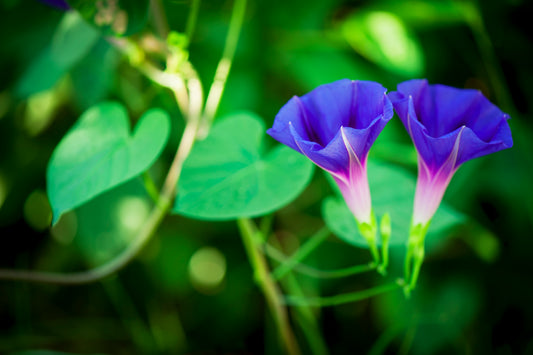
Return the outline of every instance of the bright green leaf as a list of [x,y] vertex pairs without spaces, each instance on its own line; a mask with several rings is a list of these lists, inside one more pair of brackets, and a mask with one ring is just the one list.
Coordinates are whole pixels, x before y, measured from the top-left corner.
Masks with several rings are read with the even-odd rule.
[[414,35],[408,29],[404,24],[401,19],[392,13],[379,11],[358,11],[347,17],[341,28],[342,34],[355,51],[384,68],[394,73],[407,77],[419,76],[424,73],[424,58],[423,51],[420,44]]
[[289,203],[300,194],[309,182],[313,171],[313,164],[300,154],[285,146],[279,146],[263,155],[261,149],[262,141],[265,136],[265,128],[261,119],[250,113],[243,113],[230,116],[217,122],[206,139],[197,143],[185,164],[178,188],[178,195],[173,212],[200,219],[223,220],[262,215],[278,209]]
[[[368,168],[368,175],[373,209],[378,219],[386,212],[390,213],[392,231],[390,241],[390,245],[406,244],[410,227],[415,187],[415,178],[401,169],[389,165],[379,164],[369,161]],[[349,244],[359,247],[368,248],[368,243],[359,233],[355,219],[342,198],[329,197],[325,200],[322,207],[322,213],[327,225],[336,235]],[[429,244],[436,243],[445,236],[448,229],[461,223],[465,219],[462,215],[443,204],[441,204],[430,225],[426,239]]]
[[99,194],[116,186],[140,174],[151,166],[159,156],[168,139],[170,127],[169,116],[160,109],[153,109],[145,113],[139,121],[131,136],[127,112],[124,107],[117,103],[107,102],[93,107],[86,111],[75,125],[63,138],[55,150],[48,165],[47,174],[47,190],[53,212],[53,222],[54,224],[62,213],[81,205]]

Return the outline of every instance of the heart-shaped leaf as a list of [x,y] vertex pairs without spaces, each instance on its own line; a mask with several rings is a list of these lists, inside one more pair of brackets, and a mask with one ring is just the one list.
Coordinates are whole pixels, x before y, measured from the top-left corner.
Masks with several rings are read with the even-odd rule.
[[[383,164],[379,164],[369,161],[368,166],[368,175],[373,209],[378,219],[386,212],[390,213],[392,232],[389,245],[404,245],[407,240],[410,227],[415,187],[415,177],[398,168]],[[368,248],[368,243],[359,233],[355,219],[342,198],[329,197],[323,202],[322,213],[328,227],[340,238],[346,242],[358,247]],[[442,203],[431,222],[428,232],[427,241],[429,247],[446,236],[446,230],[464,221],[464,216]]]
[[153,109],[145,113],[138,122],[133,135],[130,135],[130,127],[126,109],[118,103],[106,102],[93,107],[87,110],[63,138],[53,153],[47,169],[47,190],[53,212],[53,224],[57,221],[61,214],[83,204],[99,194],[116,186],[140,174],[151,166],[161,153],[168,139],[170,128],[170,121],[168,116],[163,110]]
[[241,113],[232,115],[216,123],[205,140],[197,143],[187,160],[178,187],[178,195],[173,212],[196,218],[214,220],[224,220],[262,215],[278,209],[289,203],[300,194],[310,181],[314,166],[308,159],[288,147],[280,146],[263,155],[261,151],[262,141],[265,136],[265,128],[261,119],[250,113]]

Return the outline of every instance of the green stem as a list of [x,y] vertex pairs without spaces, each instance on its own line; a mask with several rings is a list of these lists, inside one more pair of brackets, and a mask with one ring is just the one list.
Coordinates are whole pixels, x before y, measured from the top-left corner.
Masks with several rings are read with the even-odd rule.
[[413,290],[416,286],[421,267],[423,263],[425,251],[424,253],[424,246],[422,242],[421,244],[417,245],[414,251],[413,273],[412,274],[411,279],[409,283],[409,291]]
[[151,0],[150,3],[151,10],[154,21],[155,27],[160,37],[164,39],[166,38],[169,32],[169,27],[165,12],[164,7],[161,0]]
[[221,99],[233,61],[245,14],[247,0],[235,0],[229,26],[229,28],[224,47],[222,57],[219,62],[215,74],[214,79],[207,96],[204,111],[204,124],[201,129],[201,136],[205,136],[213,121]]
[[[316,318],[316,313],[310,306],[297,306],[291,308],[291,313],[294,318],[296,323],[300,328],[308,343],[310,351],[315,355],[328,355],[329,352]],[[304,294],[295,275],[290,274],[280,281],[289,294],[297,296],[304,296]],[[278,239],[275,235],[270,239],[274,245],[279,248],[280,244]]]
[[[301,329],[308,342],[310,350],[316,355],[327,355],[329,352],[318,324],[314,313],[311,307],[302,305],[291,308],[295,320]],[[304,294],[294,275],[288,275],[283,281],[284,288],[292,295],[304,297]]]
[[201,0],[192,0],[192,2],[187,21],[186,26],[185,33],[189,42],[189,44],[194,33],[198,17]]
[[401,283],[395,282],[364,290],[351,293],[327,297],[314,297],[310,298],[294,296],[285,296],[286,304],[299,306],[304,305],[321,307],[332,306],[359,301],[370,298],[377,295],[393,291],[402,287]]
[[374,212],[372,210],[371,217],[371,221],[369,222],[360,223],[359,221],[356,221],[360,233],[367,242],[373,259],[376,264],[380,265],[380,258],[379,251],[377,247],[376,237],[377,235],[377,223]]
[[409,242],[408,242],[405,259],[404,262],[404,281],[409,282],[411,275],[411,265],[413,256],[414,248],[414,244]]
[[151,198],[154,203],[158,203],[159,197],[159,193],[157,187],[154,182],[148,171],[146,171],[142,174],[142,178],[145,189],[149,196]]
[[404,277],[405,283],[404,292],[406,297],[410,297],[410,292],[415,288],[424,258],[424,242],[430,223],[429,221],[424,225],[420,224],[412,225],[411,227],[407,245],[407,249],[404,266]]
[[[369,241],[369,247],[375,264],[376,263],[378,266],[380,263],[380,255],[379,251],[377,247],[377,244],[375,240],[371,241]],[[378,269],[379,271],[379,268]]]
[[311,237],[290,257],[273,271],[272,276],[275,280],[279,280],[289,273],[298,263],[306,257],[322,243],[326,240],[330,233],[328,227],[324,227],[316,233]]
[[190,98],[184,78],[177,74],[163,71],[146,59],[144,53],[135,42],[132,41],[125,38],[109,37],[108,36],[107,41],[128,58],[132,66],[138,70],[149,79],[160,86],[165,87],[171,90],[175,97],[180,110],[185,117],[188,117],[189,113],[189,100]]
[[[305,275],[316,278],[328,279],[331,278],[340,278],[375,270],[378,265],[374,262],[371,263],[333,270],[320,270],[310,266],[299,263],[294,266],[293,270]],[[285,262],[289,259],[285,255],[270,245],[266,244],[264,247],[267,255],[271,258],[279,262]]]
[[[272,225],[274,218],[274,214],[272,213],[261,218],[259,225],[259,229],[261,233],[261,235],[265,237],[266,239],[271,234]],[[265,243],[266,241],[265,239],[261,242]]]
[[254,277],[261,289],[267,301],[268,306],[271,311],[284,347],[288,354],[301,354],[295,337],[291,328],[286,308],[283,306],[281,294],[275,282],[270,276],[267,263],[264,257],[259,250],[255,242],[258,232],[255,226],[251,220],[246,218],[239,218],[237,222],[243,242],[246,251],[252,267],[254,271]]
[[0,269],[0,279],[23,281],[34,282],[71,285],[89,283],[102,279],[118,271],[128,264],[143,248],[147,243],[157,227],[161,222],[166,213],[170,208],[170,200],[166,199],[156,206],[137,236],[128,246],[123,252],[108,262],[98,267],[86,271],[69,273],[42,272],[38,271],[22,270],[8,270]]
[[390,214],[386,213],[381,217],[380,228],[381,250],[382,262],[380,266],[379,264],[378,270],[382,275],[386,275],[386,270],[388,266],[389,260],[389,243],[391,235],[392,230],[391,229],[391,225]]

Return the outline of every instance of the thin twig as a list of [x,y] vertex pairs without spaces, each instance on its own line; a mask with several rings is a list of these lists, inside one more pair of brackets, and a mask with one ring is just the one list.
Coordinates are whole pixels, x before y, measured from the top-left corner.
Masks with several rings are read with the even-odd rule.
[[190,9],[186,25],[185,33],[189,42],[190,42],[192,37],[195,30],[196,25],[198,17],[200,5],[201,0],[192,0],[191,9]]
[[205,137],[213,121],[219,106],[225,86],[231,67],[236,50],[239,37],[241,31],[245,13],[246,5],[246,0],[235,0],[231,17],[228,33],[226,39],[222,57],[218,64],[215,74],[214,79],[207,96],[204,112],[204,122],[200,130],[200,137]]
[[370,298],[377,295],[393,291],[399,289],[404,285],[400,282],[395,282],[356,292],[327,297],[311,297],[313,298],[294,296],[287,296],[285,299],[287,305],[302,305],[322,307],[332,306],[359,301]]
[[155,26],[158,33],[161,38],[166,39],[169,32],[169,27],[165,12],[164,7],[161,0],[151,0],[150,5]]
[[240,218],[237,222],[244,245],[254,271],[254,275],[257,282],[262,290],[271,311],[287,353],[293,355],[300,354],[299,347],[290,325],[287,310],[283,304],[280,290],[277,285],[271,277],[269,272],[268,265],[263,255],[259,250],[256,242],[258,230],[251,220],[246,218]]

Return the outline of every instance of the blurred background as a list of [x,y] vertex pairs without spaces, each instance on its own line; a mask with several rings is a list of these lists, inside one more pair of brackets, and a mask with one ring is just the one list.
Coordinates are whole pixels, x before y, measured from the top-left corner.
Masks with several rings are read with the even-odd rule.
[[[302,95],[319,85],[343,78],[379,81],[391,91],[403,80],[418,78],[461,88],[477,88],[511,117],[514,148],[466,163],[456,174],[443,200],[468,218],[459,227],[449,231],[449,238],[429,251],[416,292],[409,301],[399,291],[357,303],[314,310],[323,337],[312,346],[304,330],[294,326],[303,353],[324,354],[324,343],[330,354],[533,354],[533,130],[532,115],[533,50],[530,32],[533,3],[523,0],[489,1],[359,1],[277,0],[248,2],[238,50],[218,115],[248,109],[260,115],[269,126],[280,107],[293,95]],[[162,107],[173,116],[173,134],[165,152],[150,172],[160,184],[174,152],[184,125],[171,93],[147,80],[97,32],[81,26],[58,57],[54,44],[67,22],[64,12],[32,0],[0,0],[0,268],[70,271],[83,270],[111,259],[129,242],[152,207],[139,179],[134,179],[64,216],[53,228],[46,193],[46,165],[55,146],[86,108],[105,100],[118,100],[126,106],[134,123],[147,108]],[[43,285],[0,280],[0,354],[39,349],[88,354],[278,354],[281,350],[263,296],[253,280],[253,275],[234,222],[205,222],[170,215],[140,256],[117,275],[100,282],[79,286]],[[271,216],[279,247],[288,255],[324,225],[320,203],[333,193],[323,174],[317,171],[311,184],[297,200]],[[233,1],[203,1],[189,49],[190,60],[197,68],[205,89],[210,85],[223,48]],[[390,162],[416,175],[416,154],[399,120],[391,121],[371,151],[371,159]],[[333,235],[304,261],[319,269],[333,269],[368,262],[368,251],[348,246]],[[298,275],[301,287],[311,294],[332,295],[375,286],[380,278],[374,273],[325,281]],[[162,0],[171,30],[183,32],[191,3],[187,1]],[[148,13],[129,17],[143,25],[131,38],[140,41],[154,26]],[[394,263],[401,263],[403,250],[393,250]]]

